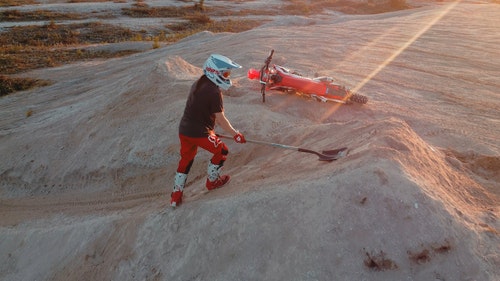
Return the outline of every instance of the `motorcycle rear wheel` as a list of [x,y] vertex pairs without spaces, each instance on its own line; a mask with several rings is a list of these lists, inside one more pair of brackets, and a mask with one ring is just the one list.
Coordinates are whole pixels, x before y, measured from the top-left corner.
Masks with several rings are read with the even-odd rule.
[[358,94],[353,94],[349,97],[349,101],[354,102],[361,104],[366,104],[368,102],[368,98],[365,96]]

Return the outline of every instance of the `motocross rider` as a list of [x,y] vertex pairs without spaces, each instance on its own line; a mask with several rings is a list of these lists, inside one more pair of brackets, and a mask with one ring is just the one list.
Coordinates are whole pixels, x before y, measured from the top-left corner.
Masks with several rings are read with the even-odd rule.
[[192,85],[179,126],[180,152],[180,159],[174,181],[173,190],[170,203],[172,207],[179,206],[182,202],[183,191],[187,178],[189,172],[199,147],[214,154],[208,163],[207,171],[206,188],[209,190],[219,188],[226,184],[230,179],[230,175],[221,175],[220,172],[229,151],[227,145],[214,133],[215,123],[225,131],[231,134],[237,143],[246,143],[245,136],[234,128],[224,114],[222,89],[227,90],[231,87],[232,83],[230,79],[231,70],[237,68],[241,68],[241,66],[230,59],[219,54],[212,54],[206,61],[203,66],[203,70],[204,74]]

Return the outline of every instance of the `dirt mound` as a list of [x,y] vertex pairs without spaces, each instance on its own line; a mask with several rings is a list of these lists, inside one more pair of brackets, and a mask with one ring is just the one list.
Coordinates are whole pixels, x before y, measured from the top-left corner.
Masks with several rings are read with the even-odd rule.
[[164,63],[162,61],[161,67],[162,71],[161,72],[166,78],[169,83],[180,81],[188,81],[192,82],[202,75],[202,71],[200,67],[196,67],[187,62],[178,56],[174,57],[167,57]]
[[[497,90],[500,84],[498,72],[498,10],[489,5],[455,2],[375,16],[344,16],[341,21],[292,19],[293,28],[283,28],[287,21],[237,34],[200,33],[164,48],[108,61],[92,61],[36,71],[29,76],[54,81],[53,85],[0,98],[0,220],[0,280],[64,280],[68,279],[153,280],[405,280],[496,280],[500,272],[498,202],[499,139]],[[177,126],[191,85],[200,74],[200,67],[211,52],[226,54],[245,67],[231,74],[236,86],[224,94],[226,116],[250,138],[319,150],[349,146],[349,156],[333,162],[318,161],[315,155],[265,146],[227,142],[230,150],[224,169],[233,176],[228,186],[208,193],[204,186],[208,154],[200,150],[188,178],[184,205],[172,211],[167,205],[179,149]],[[245,68],[260,67],[271,49],[276,49],[276,57],[286,57],[286,65],[308,76],[327,75],[371,98],[364,106],[342,106],[269,91],[265,104],[261,100],[259,82],[246,80]]]
[[[144,56],[127,58],[128,63],[117,65],[113,62],[102,63],[97,70],[87,71],[94,66],[83,63],[76,66],[80,74],[77,79],[63,80],[52,86],[40,89],[39,98],[54,96],[33,108],[33,114],[28,120],[13,124],[17,133],[4,136],[4,144],[1,149],[4,160],[1,165],[2,193],[7,197],[43,194],[85,188],[100,190],[125,183],[132,176],[146,169],[162,167],[166,160],[172,158],[171,151],[158,152],[176,139],[168,140],[169,135],[165,133],[170,122],[175,123],[182,106],[182,99],[192,81],[200,76],[201,70],[176,56],[148,58],[149,63],[143,63]],[[66,70],[62,68],[53,70],[51,77],[57,77]],[[170,109],[166,104],[174,105],[179,101],[179,106]],[[106,75],[111,78],[106,81],[97,78]],[[34,143],[29,138],[36,135],[38,142]],[[20,150],[24,156],[19,158]]]

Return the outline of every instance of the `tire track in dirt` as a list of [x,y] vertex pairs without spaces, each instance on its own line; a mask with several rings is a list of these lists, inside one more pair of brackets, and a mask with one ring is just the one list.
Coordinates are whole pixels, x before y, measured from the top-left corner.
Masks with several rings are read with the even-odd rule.
[[0,226],[11,226],[21,223],[26,220],[34,220],[59,214],[81,216],[96,213],[102,215],[102,212],[113,212],[135,208],[155,201],[162,204],[168,200],[160,200],[161,197],[167,197],[166,191],[152,190],[150,191],[133,193],[129,192],[125,193],[107,191],[89,195],[81,193],[73,194],[75,193],[58,196],[40,196],[27,198],[5,199],[0,199]]

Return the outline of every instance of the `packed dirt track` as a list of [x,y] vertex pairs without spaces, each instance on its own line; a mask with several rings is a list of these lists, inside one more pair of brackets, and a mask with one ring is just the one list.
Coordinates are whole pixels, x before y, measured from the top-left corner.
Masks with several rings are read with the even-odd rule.
[[[241,33],[198,33],[172,45],[116,59],[85,61],[59,67],[41,69],[20,75],[55,81],[52,85],[1,97],[0,101],[0,280],[459,280],[496,281],[500,275],[500,100],[500,6],[492,1],[427,1],[423,7],[375,15],[324,14],[312,16],[281,16],[263,26]],[[178,125],[191,84],[202,74],[201,65],[211,53],[223,53],[244,67],[232,73],[233,87],[224,94],[225,113],[232,124],[248,138],[320,150],[349,146],[349,156],[332,162],[319,161],[315,155],[248,143],[238,144],[226,139],[230,153],[223,170],[232,176],[231,183],[219,190],[207,192],[204,185],[209,154],[200,150],[189,175],[183,205],[173,211],[168,203],[179,156]],[[271,49],[275,50],[274,62],[309,76],[330,76],[370,99],[366,105],[345,105],[318,102],[304,97],[269,91],[263,104],[258,82],[246,78],[248,68],[260,68]]]

